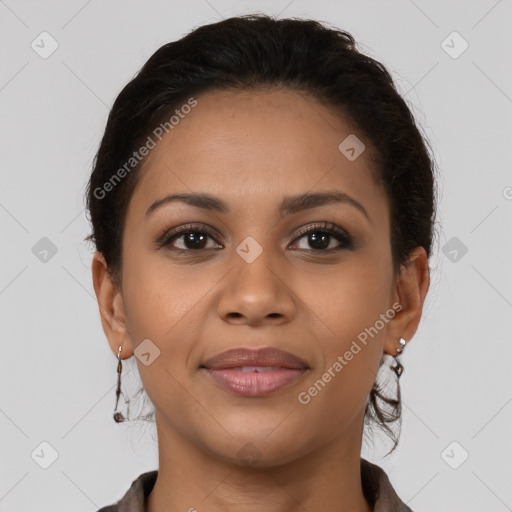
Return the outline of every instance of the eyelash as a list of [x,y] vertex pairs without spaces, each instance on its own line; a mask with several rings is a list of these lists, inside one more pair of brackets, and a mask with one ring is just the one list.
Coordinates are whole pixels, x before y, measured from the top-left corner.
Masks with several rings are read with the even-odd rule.
[[[308,249],[307,252],[314,253],[326,253],[328,254],[345,249],[353,249],[353,242],[352,238],[346,231],[332,223],[323,222],[317,223],[304,229],[300,230],[296,237],[292,243],[295,243],[302,238],[311,233],[320,233],[332,236],[340,242],[341,246],[329,249]],[[159,248],[169,246],[171,242],[182,237],[188,233],[197,233],[209,236],[217,242],[214,235],[209,230],[205,229],[200,225],[194,224],[188,224],[164,233],[165,234],[158,239],[157,244]],[[170,248],[168,249],[178,254],[189,253],[199,253],[212,249],[185,249]]]

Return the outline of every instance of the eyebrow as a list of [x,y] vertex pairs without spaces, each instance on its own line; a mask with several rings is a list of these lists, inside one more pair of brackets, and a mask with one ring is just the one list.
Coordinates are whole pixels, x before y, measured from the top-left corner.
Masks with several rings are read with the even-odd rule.
[[[278,210],[280,215],[283,216],[297,213],[304,210],[333,203],[342,203],[351,205],[359,210],[371,224],[371,219],[362,204],[344,192],[338,191],[326,191],[328,192],[308,193],[285,197]],[[146,211],[145,217],[147,217],[162,206],[174,202],[183,202],[191,206],[214,212],[226,214],[230,213],[230,209],[226,203],[220,199],[206,193],[179,193],[169,195],[154,202]]]

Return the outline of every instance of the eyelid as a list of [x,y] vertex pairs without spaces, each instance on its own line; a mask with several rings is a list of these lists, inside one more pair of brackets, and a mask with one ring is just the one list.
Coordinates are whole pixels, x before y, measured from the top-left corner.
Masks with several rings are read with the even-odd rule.
[[315,222],[299,230],[294,236],[292,244],[295,243],[310,233],[321,232],[325,233],[329,236],[336,238],[340,244],[340,247],[329,249],[324,251],[312,249],[308,250],[317,253],[324,253],[328,254],[334,251],[345,249],[354,249],[355,243],[353,236],[345,229],[332,222],[324,221],[320,222]]
[[319,222],[314,222],[307,226],[302,228],[296,233],[295,237],[301,237],[302,235],[310,233],[316,229],[320,231],[331,231],[341,236],[345,236],[347,238],[351,238],[350,234],[344,229],[332,222],[321,221]]
[[[344,249],[350,249],[354,247],[354,240],[348,231],[333,222],[323,221],[317,221],[309,224],[299,229],[294,235],[290,244],[293,244],[308,234],[317,231],[326,233],[330,236],[337,238],[340,245],[339,247],[326,250],[318,250],[312,249],[306,250],[317,253],[329,253],[333,251]],[[157,248],[168,246],[173,238],[178,238],[189,232],[199,232],[207,235],[218,245],[224,246],[217,240],[222,239],[222,235],[212,226],[202,223],[192,222],[175,227],[165,229],[162,235],[159,236],[156,242]],[[185,252],[198,253],[202,250],[212,250],[210,249],[191,250],[174,248],[170,250]]]
[[[188,232],[194,231],[198,232],[202,232],[206,234],[212,238],[222,238],[220,234],[216,229],[211,226],[207,224],[201,223],[195,223],[193,222],[171,228],[166,228],[160,236],[158,237],[156,242],[159,247],[165,245],[169,242],[171,238],[177,235],[182,235]],[[216,243],[219,242],[215,239]]]

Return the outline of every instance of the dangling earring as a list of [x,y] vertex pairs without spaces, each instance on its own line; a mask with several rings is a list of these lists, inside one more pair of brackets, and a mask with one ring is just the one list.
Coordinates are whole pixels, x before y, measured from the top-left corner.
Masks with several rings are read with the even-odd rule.
[[399,341],[400,346],[397,349],[397,354],[394,358],[395,365],[390,368],[396,373],[398,380],[402,374],[404,370],[403,366],[400,362],[398,358],[398,354],[399,356],[403,351],[404,346],[405,348],[406,342],[404,338],[400,338]]
[[[117,356],[118,361],[117,370],[118,375],[117,380],[116,399],[114,412],[113,419],[118,423],[126,421],[135,421],[140,419],[150,421],[154,414],[150,413],[143,415],[139,415],[134,418],[130,418],[130,403],[131,399],[126,399],[124,394],[121,390],[121,382],[122,364],[120,354],[121,354],[122,346],[119,346],[119,350]],[[119,398],[122,393],[126,407],[126,417],[119,411],[117,410]],[[140,388],[134,396],[136,396],[144,391],[144,388]]]
[[121,393],[121,380],[122,364],[120,355],[121,353],[122,346],[119,346],[119,349],[117,357],[118,360],[117,371],[118,376],[117,379],[116,400],[114,413],[113,418],[117,423],[125,421],[125,418],[121,412],[117,411],[118,404],[119,400],[119,397]]

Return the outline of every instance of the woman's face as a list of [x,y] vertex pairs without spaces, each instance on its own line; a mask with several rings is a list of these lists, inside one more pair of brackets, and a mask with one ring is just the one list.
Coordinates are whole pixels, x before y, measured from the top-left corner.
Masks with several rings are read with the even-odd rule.
[[[126,330],[122,337],[108,336],[115,355],[121,342],[125,358],[147,339],[135,354],[143,385],[156,410],[159,435],[179,438],[226,460],[238,461],[250,442],[264,465],[285,463],[314,450],[344,434],[358,444],[367,397],[374,382],[383,351],[395,354],[401,332],[398,291],[392,271],[389,204],[382,188],[372,180],[369,165],[369,145],[362,134],[311,98],[291,91],[268,90],[255,92],[214,92],[196,97],[197,103],[150,152],[128,208],[123,238],[122,292],[117,296],[118,319]],[[274,347],[290,352],[305,361],[308,367],[296,380],[264,396],[244,396],[219,384],[202,365],[207,359],[226,350],[236,348]],[[151,210],[152,205],[173,194],[207,195],[224,206],[217,209],[179,200],[163,202]],[[350,200],[291,201],[292,197],[335,192]],[[341,235],[325,233],[325,224],[341,229]],[[362,146],[354,146],[354,134],[368,148],[357,156]],[[174,237],[171,230],[193,224]],[[312,227],[310,235],[300,232]]]

